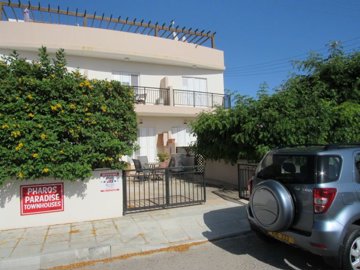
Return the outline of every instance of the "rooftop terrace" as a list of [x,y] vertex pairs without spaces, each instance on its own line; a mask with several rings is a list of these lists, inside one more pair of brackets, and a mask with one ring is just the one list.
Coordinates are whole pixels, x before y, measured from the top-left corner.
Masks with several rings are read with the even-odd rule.
[[208,47],[215,48],[215,32],[197,29],[175,26],[173,21],[169,24],[161,24],[158,22],[153,23],[150,21],[147,22],[143,19],[130,19],[129,17],[115,16],[112,13],[108,18],[104,13],[100,14],[87,12],[87,10],[81,11],[79,9],[71,10],[67,7],[66,10],[60,8],[60,6],[54,7],[49,6],[33,5],[29,1],[25,4],[20,1],[16,2],[8,1],[0,1],[0,21],[27,22],[68,25],[98,28],[139,34],[144,35],[149,35],[161,38],[174,40]]

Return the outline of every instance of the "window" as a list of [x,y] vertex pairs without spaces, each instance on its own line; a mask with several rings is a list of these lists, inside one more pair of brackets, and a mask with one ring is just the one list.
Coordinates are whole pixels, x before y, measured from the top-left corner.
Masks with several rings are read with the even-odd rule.
[[139,75],[135,74],[125,73],[113,73],[112,75],[112,79],[118,81],[123,85],[134,86],[138,86],[139,84]]
[[261,179],[274,179],[286,183],[325,183],[335,181],[339,178],[342,162],[340,157],[336,156],[330,156],[286,155],[275,155],[269,154],[262,162],[257,172],[257,177]]

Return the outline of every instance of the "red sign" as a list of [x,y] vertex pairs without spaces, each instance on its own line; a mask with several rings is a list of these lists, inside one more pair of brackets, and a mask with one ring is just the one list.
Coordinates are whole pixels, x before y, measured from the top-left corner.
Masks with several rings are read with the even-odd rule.
[[63,211],[64,209],[64,188],[63,183],[54,183],[52,184],[44,184],[24,185],[20,186],[21,198],[21,215],[28,215],[45,213]]

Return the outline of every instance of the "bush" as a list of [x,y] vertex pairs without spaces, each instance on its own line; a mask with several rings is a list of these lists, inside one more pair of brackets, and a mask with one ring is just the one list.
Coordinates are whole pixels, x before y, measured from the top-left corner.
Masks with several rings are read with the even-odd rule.
[[157,154],[158,158],[160,162],[163,162],[169,159],[169,154],[166,152],[161,152]]
[[259,90],[257,99],[238,95],[234,107],[228,110],[219,107],[213,112],[201,114],[192,124],[192,128],[197,138],[195,150],[206,158],[216,160],[223,159],[234,163],[241,159],[249,159],[259,161],[264,154],[271,149],[278,146],[303,144],[360,143],[360,52],[346,54],[339,50],[330,53],[326,58],[311,56],[307,59],[298,63],[300,74],[294,74],[276,91],[271,95],[267,93],[266,85]]
[[51,62],[45,48],[40,48],[39,53],[39,61],[30,62],[21,58],[16,52],[0,61],[0,169],[0,184],[9,178],[26,179],[32,179],[50,176],[66,180],[84,179],[90,175],[93,169],[103,167],[114,169],[122,169],[126,164],[119,160],[120,156],[131,154],[136,137],[136,116],[134,111],[133,92],[129,87],[122,86],[119,82],[111,81],[89,80],[78,72],[67,72],[64,51],[60,49],[56,54],[56,58]]

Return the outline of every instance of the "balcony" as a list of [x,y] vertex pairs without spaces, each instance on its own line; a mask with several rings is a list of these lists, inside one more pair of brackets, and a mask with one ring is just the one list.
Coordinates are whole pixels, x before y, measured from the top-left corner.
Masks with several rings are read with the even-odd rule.
[[135,100],[135,104],[154,105],[172,106],[181,107],[210,108],[213,108],[219,106],[226,108],[231,108],[230,95],[214,93],[203,92],[187,90],[173,89],[171,87],[167,88],[159,88],[138,86],[134,86]]

